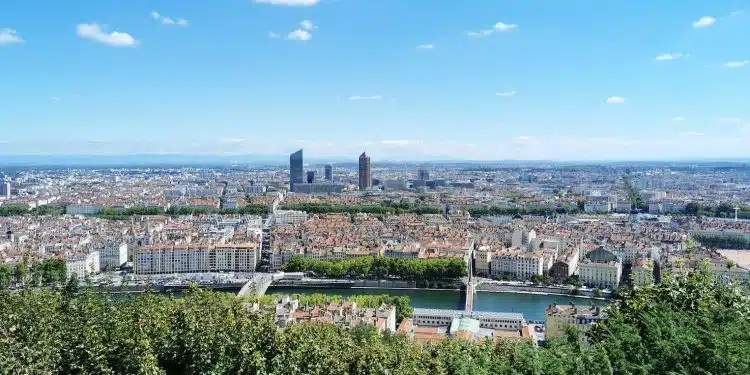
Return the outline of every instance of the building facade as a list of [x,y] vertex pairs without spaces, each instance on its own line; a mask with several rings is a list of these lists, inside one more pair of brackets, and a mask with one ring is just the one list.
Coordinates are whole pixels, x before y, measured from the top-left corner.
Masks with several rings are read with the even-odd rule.
[[247,244],[230,244],[211,246],[147,246],[137,249],[135,257],[135,273],[140,274],[200,273],[205,272],[254,272],[260,256],[260,245],[253,243]]
[[303,152],[303,150],[301,149],[290,155],[290,191],[294,191],[294,185],[299,184],[304,182]]
[[67,277],[70,278],[74,275],[81,280],[85,279],[87,276],[97,274],[100,272],[100,257],[99,252],[93,250],[92,252],[85,254],[74,255],[68,258],[66,263],[67,269]]
[[121,243],[117,243],[105,244],[95,250],[99,252],[99,261],[100,269],[104,270],[107,269],[115,269],[127,262],[128,247],[127,243],[123,242]]
[[507,274],[511,275],[515,278],[520,279],[528,279],[535,275],[542,276],[544,272],[544,255],[541,251],[533,252],[526,252],[513,248],[498,251],[492,254],[490,268],[490,275],[494,277],[500,277]]
[[371,163],[371,159],[367,154],[363,152],[359,158],[359,183],[358,185],[360,190],[366,190],[372,187]]
[[326,181],[333,182],[333,165],[329,164],[325,165],[324,173],[324,177]]
[[622,263],[618,261],[596,262],[587,259],[579,264],[579,276],[581,281],[586,285],[602,288],[617,288],[622,274]]
[[435,327],[450,327],[455,318],[462,318],[466,317],[478,320],[481,328],[486,328],[498,330],[504,330],[513,331],[521,329],[528,325],[522,314],[518,313],[486,312],[469,312],[462,310],[453,310],[433,309],[415,308],[413,315],[413,323],[418,326]]

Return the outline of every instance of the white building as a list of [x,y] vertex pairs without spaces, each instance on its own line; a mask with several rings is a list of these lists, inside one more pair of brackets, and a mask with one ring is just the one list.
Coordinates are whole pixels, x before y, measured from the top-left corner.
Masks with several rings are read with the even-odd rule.
[[120,243],[114,243],[104,244],[95,250],[99,252],[99,261],[100,269],[115,269],[127,262],[128,248],[127,243],[124,242]]
[[579,263],[579,278],[585,285],[594,286],[602,288],[617,288],[619,283],[622,272],[622,263],[618,261],[600,262],[594,262],[587,259]]
[[511,241],[511,246],[515,248],[527,248],[530,244],[536,237],[536,232],[533,230],[527,231],[522,228],[517,228],[513,233]]
[[308,216],[306,212],[302,211],[290,210],[277,210],[274,214],[274,225],[286,225],[293,224],[307,220]]
[[466,317],[479,320],[481,328],[485,328],[499,330],[516,331],[521,329],[528,324],[522,314],[518,313],[486,312],[475,311],[469,312],[462,310],[429,309],[419,308],[415,308],[412,319],[415,325],[419,326],[434,327],[450,327],[455,318],[462,318]]
[[73,275],[82,280],[88,275],[98,274],[100,271],[100,259],[99,252],[94,251],[87,254],[81,254],[68,257],[67,262],[67,276],[69,279]]
[[473,269],[475,274],[481,276],[490,276],[490,266],[492,255],[491,249],[487,246],[479,246],[479,248],[474,252],[475,260]]
[[494,277],[500,277],[505,274],[509,274],[518,279],[528,279],[535,275],[543,276],[545,259],[544,253],[540,251],[531,252],[527,252],[514,248],[510,248],[497,251],[491,254],[490,275]]
[[135,257],[135,273],[140,274],[198,273],[209,272],[254,272],[260,257],[260,245],[253,243],[247,244],[228,244],[212,246],[147,246],[137,249]]
[[633,263],[631,276],[632,280],[634,286],[638,286],[649,285],[653,284],[653,264],[651,260],[642,258],[636,258]]
[[72,204],[66,206],[66,214],[75,215],[83,215],[87,216],[100,214],[99,213],[105,208],[101,205],[87,204]]

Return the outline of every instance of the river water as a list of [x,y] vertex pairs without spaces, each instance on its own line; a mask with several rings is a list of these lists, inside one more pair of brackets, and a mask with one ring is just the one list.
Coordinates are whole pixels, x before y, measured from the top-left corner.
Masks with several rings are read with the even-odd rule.
[[[474,310],[479,311],[508,312],[522,313],[527,320],[545,320],[545,309],[551,304],[569,304],[606,306],[610,302],[606,301],[569,296],[531,294],[480,292],[476,293],[474,301]],[[387,294],[397,296],[409,296],[412,307],[423,308],[456,309],[463,310],[465,302],[464,292],[456,291],[434,290],[397,290],[350,288],[302,288],[270,287],[265,294],[321,294],[347,296],[358,295]]]

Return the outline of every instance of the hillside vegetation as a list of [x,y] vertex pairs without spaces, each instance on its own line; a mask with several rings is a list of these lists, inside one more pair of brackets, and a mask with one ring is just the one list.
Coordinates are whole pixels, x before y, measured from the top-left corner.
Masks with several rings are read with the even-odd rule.
[[571,331],[567,340],[553,341],[538,349],[526,343],[501,342],[497,344],[447,340],[438,345],[416,344],[405,337],[379,333],[367,328],[348,330],[328,325],[305,324],[282,330],[277,328],[270,318],[247,312],[244,301],[230,295],[195,289],[179,300],[151,294],[116,300],[92,292],[76,293],[75,284],[58,291],[32,288],[18,292],[0,291],[0,374],[357,374],[530,374],[737,374],[750,375],[750,305],[744,293],[730,287],[714,284],[706,270],[667,278],[661,285],[623,292],[622,298],[611,311],[611,318],[591,331],[586,346],[582,337]]

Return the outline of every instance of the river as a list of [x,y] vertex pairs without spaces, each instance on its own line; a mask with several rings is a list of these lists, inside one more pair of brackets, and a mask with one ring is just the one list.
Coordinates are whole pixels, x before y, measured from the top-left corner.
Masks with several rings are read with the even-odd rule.
[[[600,306],[608,305],[608,301],[598,300],[569,296],[531,294],[480,292],[475,295],[474,306],[475,311],[514,312],[522,313],[527,320],[545,320],[545,310],[551,303],[568,304],[573,303],[583,305],[594,304]],[[346,296],[372,294],[387,294],[397,296],[409,296],[412,307],[423,308],[456,309],[463,310],[465,301],[463,292],[443,290],[399,290],[348,288],[298,288],[276,287],[271,286],[265,294],[322,294]]]

